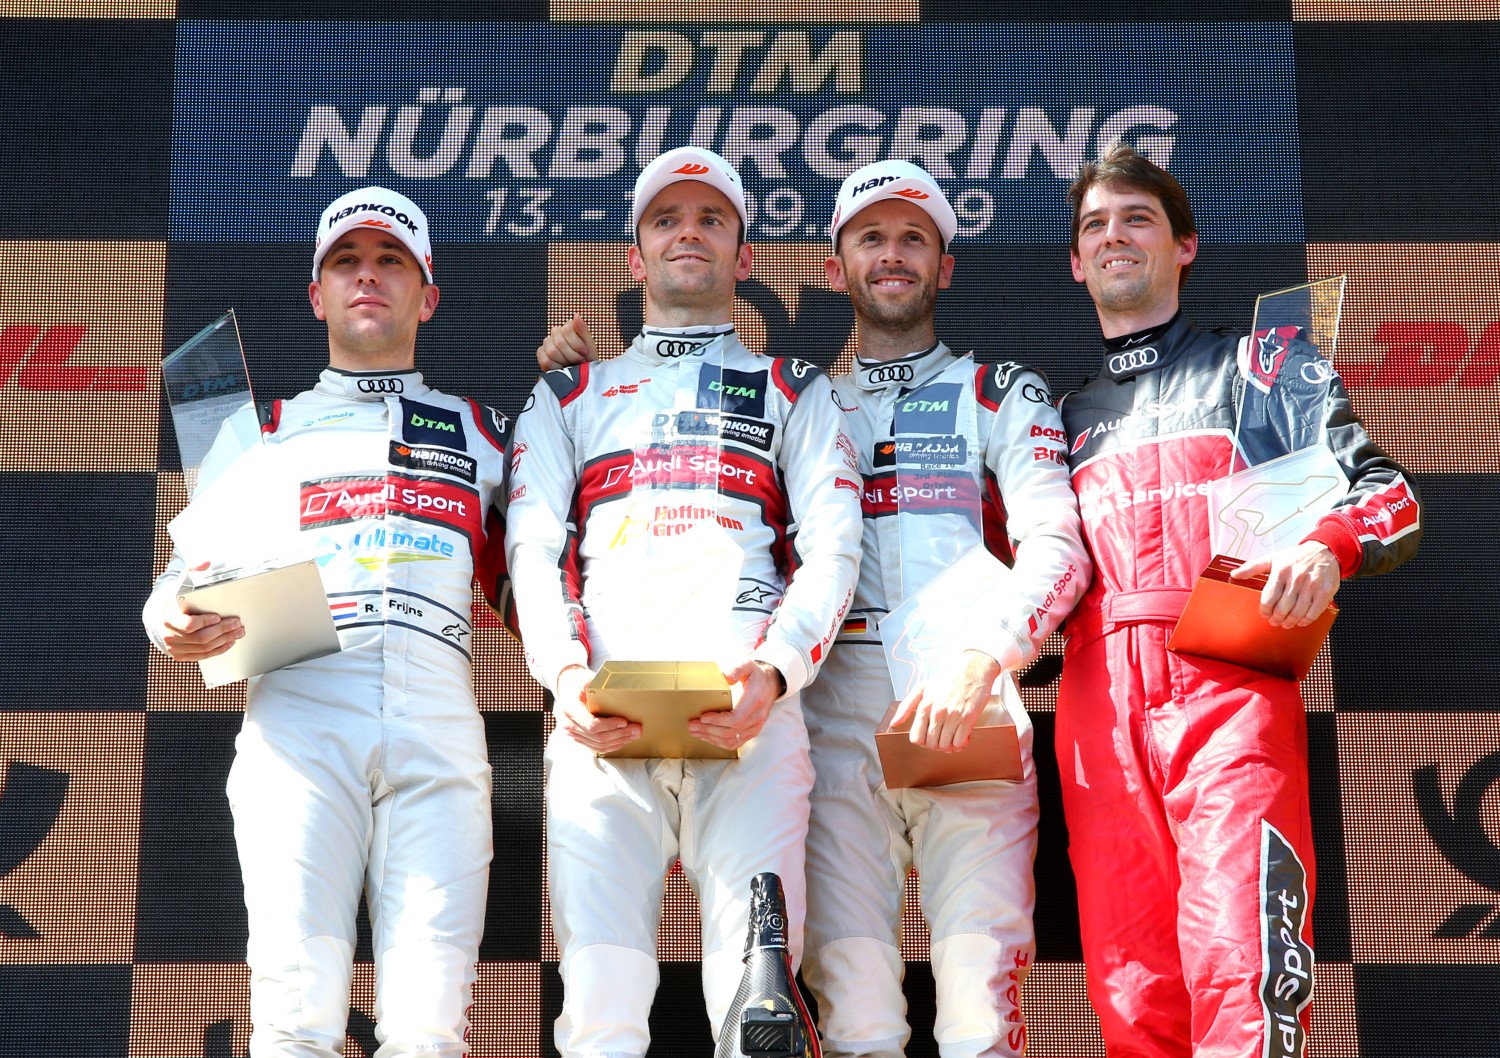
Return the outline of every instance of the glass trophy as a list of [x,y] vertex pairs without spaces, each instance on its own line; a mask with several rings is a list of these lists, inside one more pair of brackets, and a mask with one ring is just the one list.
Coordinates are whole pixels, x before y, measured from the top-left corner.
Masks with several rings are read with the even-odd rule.
[[186,487],[190,496],[195,491],[199,470],[227,420],[245,409],[253,408],[253,397],[234,312],[230,310],[194,335],[162,360],[162,376],[180,453]]
[[183,556],[196,586],[305,558],[297,526],[298,494],[295,475],[283,473],[285,458],[278,445],[263,444],[234,312],[229,310],[163,359],[162,372],[191,503],[167,526],[177,551]]
[[1208,484],[1211,560],[1194,587],[1169,642],[1170,650],[1225,660],[1295,680],[1307,673],[1338,611],[1332,604],[1313,624],[1291,629],[1272,626],[1258,612],[1265,576],[1237,581],[1230,576],[1238,567],[1299,543],[1347,491],[1347,477],[1328,443],[1327,420],[1335,373],[1333,368],[1346,276],[1338,276],[1259,296],[1251,332],[1241,352],[1245,381],[1236,410],[1233,465],[1229,474]]
[[239,617],[246,633],[229,651],[199,663],[206,686],[216,687],[340,650],[317,565],[310,559],[298,526],[299,481],[280,445],[263,444],[234,314],[230,310],[163,359],[162,373],[191,502],[167,527],[186,569],[178,593],[188,613],[215,613]]
[[[722,342],[709,343],[694,369],[680,371],[681,381],[669,401],[636,399],[642,435],[633,450],[629,496],[615,501],[629,505],[616,537],[606,543],[610,561],[592,563],[585,592],[591,626],[606,657],[634,661],[709,661],[725,665],[739,660],[748,648],[735,634],[734,610],[742,563],[742,551],[731,536],[736,526],[720,510],[720,483],[733,458],[720,441],[725,393],[735,389],[736,379],[722,369]],[[660,375],[649,381],[653,391],[664,382]]]
[[1210,535],[1213,554],[1246,562],[1299,542],[1347,490],[1347,478],[1329,446],[1326,432],[1335,352],[1346,276],[1338,276],[1259,296],[1245,354],[1247,382],[1240,395],[1235,428],[1235,463],[1230,475],[1209,484]]
[[[879,629],[896,703],[952,670],[973,636],[968,634],[976,613],[1012,589],[1011,571],[988,551],[983,540],[980,485],[983,473],[983,446],[978,432],[974,360],[966,355],[931,382],[896,397],[893,426],[894,496],[900,555],[900,602],[881,620]],[[911,743],[907,729],[890,729],[890,712],[875,736],[888,787],[933,786],[978,779],[1020,778],[1021,762],[1016,726],[1004,716],[1004,699],[996,696],[963,751],[943,754]]]
[[986,592],[1001,589],[1009,571],[983,547],[980,490],[982,451],[978,434],[972,358],[965,357],[962,369],[946,371],[936,379],[896,398],[893,421],[894,496],[900,555],[900,601],[881,622],[880,629],[896,701],[903,699],[915,687],[931,679],[957,656],[964,627]]

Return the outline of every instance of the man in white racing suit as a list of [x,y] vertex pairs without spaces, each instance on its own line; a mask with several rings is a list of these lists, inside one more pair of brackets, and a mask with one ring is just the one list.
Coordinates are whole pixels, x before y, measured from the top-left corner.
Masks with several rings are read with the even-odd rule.
[[[740,341],[732,322],[735,282],[749,276],[752,253],[743,240],[747,212],[738,174],[712,151],[680,147],[649,163],[635,185],[630,271],[645,287],[645,328],[620,357],[545,373],[517,424],[507,546],[530,671],[553,693],[556,722],[546,750],[549,887],[565,993],[554,1041],[564,1056],[639,1058],[649,1048],[648,1015],[659,978],[656,949],[664,875],[678,858],[702,906],[703,994],[716,1037],[739,981],[753,875],[773,870],[785,885],[793,956],[800,957],[804,906],[803,861],[812,770],[799,698],[831,645],[852,596],[859,555],[859,487],[851,450],[825,374],[806,362],[755,355]],[[734,707],[690,722],[690,732],[717,747],[739,750],[738,760],[602,758],[640,736],[640,725],[587,712],[584,689],[606,659],[679,660],[698,630],[720,627],[711,655],[734,688]],[[699,546],[698,575],[673,578],[664,571]],[[711,582],[730,569],[723,593],[690,582]],[[696,592],[696,602],[673,607],[674,597]]]
[[[491,859],[490,767],[471,684],[472,583],[498,602],[504,574],[502,504],[508,423],[489,408],[431,390],[413,368],[416,331],[438,305],[426,218],[410,199],[384,188],[365,188],[336,199],[321,216],[309,293],[315,315],[328,323],[329,365],[311,390],[228,422],[199,475],[198,495],[256,444],[287,487],[289,532],[318,563],[341,646],[339,652],[251,678],[228,786],[248,913],[253,1058],[332,1058],[344,1051],[359,898],[365,892],[373,935],[378,1056],[463,1056]],[[176,600],[185,559],[176,554],[145,606],[144,623],[155,644],[178,661],[196,661],[231,650],[245,632],[236,617],[186,613]]]
[[[954,262],[945,249],[957,230],[954,212],[930,174],[909,162],[883,161],[858,169],[842,183],[831,228],[835,252],[826,265],[832,288],[850,292],[859,342],[854,372],[833,382],[859,457],[864,484],[863,554],[855,601],[820,679],[804,696],[816,772],[808,847],[809,904],[804,978],[818,1000],[825,1056],[901,1056],[907,1040],[899,930],[907,872],[918,870],[936,988],[935,1039],[944,1058],[1021,1055],[1026,1041],[1019,992],[1035,952],[1032,918],[1038,801],[1031,752],[1032,731],[1014,679],[1082,593],[1091,573],[1068,476],[1062,427],[1042,375],[1014,363],[979,365],[937,341],[933,313],[938,290],[949,285]],[[962,652],[906,698],[893,723],[913,717],[911,741],[944,752],[962,748],[977,724],[1015,723],[1022,752],[1023,778],[893,790],[886,787],[873,736],[895,698],[881,639],[881,622],[920,584],[919,572],[945,538],[974,531],[949,498],[976,497],[985,548],[1010,568],[1008,592],[975,600],[965,618]],[[897,465],[923,465],[915,476]]]

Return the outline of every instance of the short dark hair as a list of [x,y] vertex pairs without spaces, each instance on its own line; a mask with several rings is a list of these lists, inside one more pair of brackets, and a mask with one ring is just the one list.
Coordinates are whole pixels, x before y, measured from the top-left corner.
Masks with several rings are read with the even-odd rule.
[[[1168,219],[1173,237],[1179,241],[1198,233],[1186,192],[1176,178],[1124,142],[1115,142],[1099,160],[1083,163],[1068,190],[1067,197],[1072,209],[1070,241],[1070,250],[1078,251],[1081,222],[1080,212],[1083,199],[1094,186],[1133,190],[1150,194],[1159,200]],[[1190,266],[1183,266],[1179,279],[1179,287],[1186,282]]]

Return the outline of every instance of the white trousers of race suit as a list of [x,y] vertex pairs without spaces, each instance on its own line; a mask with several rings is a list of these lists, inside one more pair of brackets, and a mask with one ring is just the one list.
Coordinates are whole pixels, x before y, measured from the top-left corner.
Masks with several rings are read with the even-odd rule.
[[698,898],[702,917],[702,979],[707,1011],[715,1040],[742,976],[752,877],[767,870],[779,874],[785,891],[794,965],[800,956],[805,903],[804,854],[812,773],[806,731],[796,693],[776,702],[761,733],[743,747],[738,760],[603,760],[558,729],[550,736],[545,755],[550,898],[564,989],[563,1009],[553,1028],[556,1046],[565,1058],[641,1058],[649,1046],[648,1016],[659,980],[657,941],[665,876],[677,858]]
[[1009,674],[1004,676],[982,722],[1015,722],[1024,765],[1022,781],[978,781],[924,789],[886,790],[872,735],[893,699],[890,681],[879,642],[846,642],[835,645],[816,682],[803,691],[816,771],[807,852],[808,905],[803,976],[818,1003],[824,1058],[900,1058],[910,1034],[903,991],[900,928],[906,878],[913,865],[919,874],[922,910],[931,932],[931,966],[936,986],[935,1038],[943,1058],[1020,1057],[1025,1039],[1020,1003],[1021,986],[1034,957],[1034,863],[1039,815],[1030,722]]
[[383,686],[378,664],[351,667],[348,651],[262,677],[250,695],[228,784],[248,913],[254,1058],[331,1058],[344,1052],[359,896],[364,890],[370,915],[376,978],[375,1018],[380,1058],[463,1055],[486,897],[491,850],[490,777],[483,726],[471,696]]

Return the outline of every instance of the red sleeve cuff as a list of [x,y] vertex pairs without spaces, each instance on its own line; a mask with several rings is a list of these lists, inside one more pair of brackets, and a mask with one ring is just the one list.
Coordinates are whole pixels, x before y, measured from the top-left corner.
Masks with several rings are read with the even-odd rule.
[[1357,574],[1363,562],[1363,550],[1357,533],[1345,517],[1334,512],[1323,517],[1303,541],[1316,541],[1328,547],[1338,563],[1342,577],[1347,579]]

